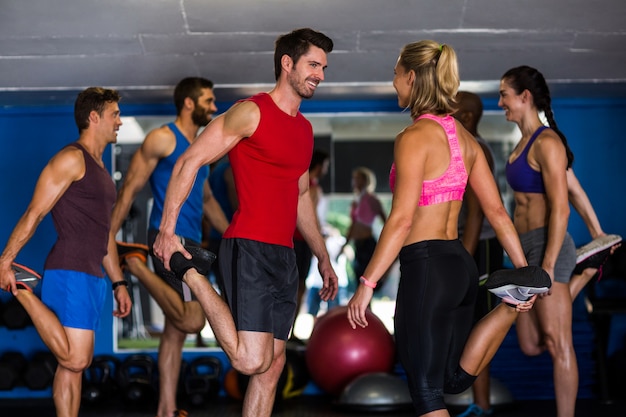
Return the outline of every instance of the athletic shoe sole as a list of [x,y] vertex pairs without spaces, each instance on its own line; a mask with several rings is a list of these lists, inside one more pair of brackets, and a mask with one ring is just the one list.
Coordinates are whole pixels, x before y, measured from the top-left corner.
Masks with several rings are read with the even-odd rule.
[[496,271],[490,275],[484,285],[491,292],[497,296],[510,303],[517,304],[525,302],[535,294],[540,294],[548,292],[552,284],[550,277],[541,267],[535,266],[527,266],[516,269],[505,269]]
[[185,247],[185,248],[192,256],[191,260],[186,258],[179,252],[175,252],[170,259],[170,268],[175,274],[178,279],[182,281],[183,277],[187,270],[194,268],[200,274],[205,276],[209,274],[212,265],[216,258],[215,254],[200,247],[193,246]]
[[124,268],[125,260],[132,257],[136,257],[146,264],[147,261],[147,257],[149,253],[149,249],[147,245],[143,244],[122,242],[120,241],[116,241],[116,244],[121,267]]
[[608,250],[613,246],[621,242],[622,241],[622,237],[618,235],[612,234],[610,235],[605,235],[597,238],[585,245],[578,248],[577,247],[576,254],[577,257],[576,262],[578,264],[591,257],[594,255],[599,254]]
[[33,292],[34,288],[38,285],[41,279],[41,275],[33,270],[23,265],[13,262],[12,267],[16,280],[16,285],[18,289],[23,289],[28,291]]

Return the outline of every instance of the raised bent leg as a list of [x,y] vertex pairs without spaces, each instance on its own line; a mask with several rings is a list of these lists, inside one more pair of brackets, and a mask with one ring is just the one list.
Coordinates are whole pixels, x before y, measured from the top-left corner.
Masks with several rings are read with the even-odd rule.
[[82,382],[82,372],[91,364],[94,346],[94,331],[88,330],[64,327],[53,312],[34,294],[28,291],[19,290],[17,298],[30,316],[33,323],[43,341],[55,357],[58,363],[53,384],[53,397],[58,417],[77,417],[80,406]]
[[185,302],[176,290],[175,290],[165,281],[148,268],[146,264],[136,257],[126,259],[126,264],[129,270],[144,286],[162,309],[164,314],[176,328],[183,332],[190,333],[197,333],[205,326],[205,318],[199,303],[193,301]]
[[519,315],[518,311],[514,308],[503,303],[501,303],[475,325],[471,332],[464,349],[461,357],[460,364],[461,368],[471,375],[477,376],[487,367],[503,341],[511,327]]

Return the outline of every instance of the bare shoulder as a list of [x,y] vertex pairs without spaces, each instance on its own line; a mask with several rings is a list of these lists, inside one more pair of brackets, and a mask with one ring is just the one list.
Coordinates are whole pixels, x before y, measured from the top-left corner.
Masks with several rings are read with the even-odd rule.
[[538,150],[540,154],[553,152],[557,151],[558,152],[565,150],[564,144],[558,134],[552,129],[548,128],[543,130],[539,135],[533,144],[533,151]]
[[61,150],[51,158],[48,164],[48,167],[56,176],[63,177],[70,179],[76,179],[83,176],[85,169],[85,163],[83,151],[77,147],[70,146]]
[[223,118],[222,122],[224,130],[228,132],[235,133],[239,136],[244,137],[250,136],[256,131],[261,117],[260,109],[257,104],[249,100],[245,100],[234,104],[228,111],[218,118]]
[[141,146],[142,151],[147,157],[162,158],[168,156],[174,150],[176,143],[176,137],[173,131],[167,126],[161,126],[150,131],[145,138]]

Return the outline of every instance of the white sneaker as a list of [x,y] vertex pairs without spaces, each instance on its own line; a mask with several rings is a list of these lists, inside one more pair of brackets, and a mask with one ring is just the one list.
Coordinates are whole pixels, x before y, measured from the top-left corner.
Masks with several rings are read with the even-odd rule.
[[578,264],[590,257],[599,253],[603,252],[622,241],[622,237],[618,235],[614,234],[600,236],[583,246],[577,248],[576,253],[577,258],[576,263]]

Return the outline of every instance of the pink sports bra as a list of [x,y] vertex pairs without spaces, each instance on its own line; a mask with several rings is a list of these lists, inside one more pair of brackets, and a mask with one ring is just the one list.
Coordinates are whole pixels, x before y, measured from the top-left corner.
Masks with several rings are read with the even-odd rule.
[[[456,133],[456,126],[454,118],[449,115],[444,117],[440,117],[429,114],[424,114],[417,118],[415,121],[425,118],[435,121],[440,124],[445,131],[447,136],[450,149],[450,163],[443,175],[435,179],[423,181],[421,196],[419,202],[419,206],[427,206],[455,200],[462,201],[467,184],[468,176],[460,150]],[[392,192],[395,190],[396,170],[394,162],[391,168],[389,179]]]
[[380,203],[374,196],[366,192],[365,191],[353,204],[351,210],[351,218],[353,222],[358,222],[370,227],[372,226],[377,215],[380,209]]

